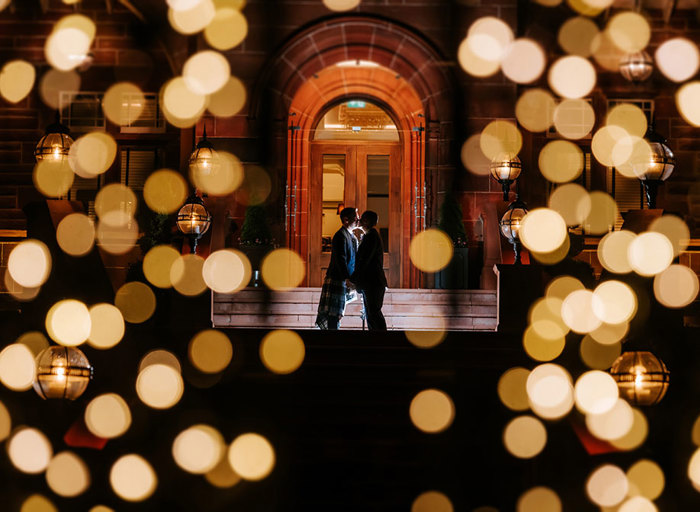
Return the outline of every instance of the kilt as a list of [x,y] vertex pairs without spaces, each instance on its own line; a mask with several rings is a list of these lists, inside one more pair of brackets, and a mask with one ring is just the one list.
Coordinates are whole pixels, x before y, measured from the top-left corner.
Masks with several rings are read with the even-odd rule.
[[328,329],[328,317],[333,316],[339,319],[344,315],[346,300],[346,287],[344,281],[334,280],[326,276],[324,280],[319,303],[316,324],[321,329]]

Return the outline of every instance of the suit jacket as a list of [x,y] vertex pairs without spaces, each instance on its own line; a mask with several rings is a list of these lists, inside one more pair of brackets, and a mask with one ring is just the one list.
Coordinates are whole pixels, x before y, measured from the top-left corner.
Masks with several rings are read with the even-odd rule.
[[381,237],[376,229],[373,228],[366,233],[363,238],[358,250],[357,255],[355,270],[350,279],[361,290],[376,287],[387,287],[387,282],[383,268],[383,255],[384,251]]
[[337,280],[342,280],[349,279],[355,268],[356,248],[355,250],[356,239],[344,228],[340,228],[334,235],[332,241],[331,257],[328,269],[326,275],[332,279]]

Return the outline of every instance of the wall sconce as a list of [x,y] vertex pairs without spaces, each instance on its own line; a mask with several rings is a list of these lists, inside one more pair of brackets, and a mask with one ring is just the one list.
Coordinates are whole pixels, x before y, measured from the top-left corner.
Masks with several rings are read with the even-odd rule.
[[634,83],[639,83],[648,79],[651,75],[653,71],[653,62],[648,53],[642,50],[641,51],[625,55],[620,61],[619,70],[623,77],[627,80]]
[[196,253],[196,250],[199,239],[207,232],[211,224],[211,216],[206,208],[202,199],[195,194],[192,194],[178,212],[176,221],[179,231],[188,237],[189,242],[192,254]]
[[203,131],[203,136],[189,157],[189,167],[191,171],[203,175],[209,175],[214,167],[218,164],[219,158],[212,144],[207,137],[205,123]]
[[521,242],[519,238],[519,232],[523,219],[528,212],[525,203],[518,198],[510,204],[507,210],[499,222],[502,235],[513,245],[516,265],[521,265]]
[[83,352],[77,348],[53,345],[44,350],[36,357],[36,376],[33,386],[38,395],[44,399],[51,399],[58,398],[74,400],[81,396],[86,389],[93,375],[93,369]]
[[45,160],[51,160],[58,161],[67,159],[70,148],[74,141],[70,135],[69,128],[60,122],[60,115],[57,110],[55,121],[47,126],[44,136],[39,141],[34,152],[34,156],[38,162]]
[[617,383],[620,392],[620,396],[635,405],[654,405],[661,401],[667,392],[670,380],[670,373],[664,363],[652,353],[647,351],[633,351],[623,353],[615,361],[609,371]]
[[519,177],[522,169],[522,165],[520,160],[516,155],[503,154],[493,160],[490,166],[490,172],[493,178],[502,186],[503,194],[503,200],[508,202],[508,198],[511,184]]

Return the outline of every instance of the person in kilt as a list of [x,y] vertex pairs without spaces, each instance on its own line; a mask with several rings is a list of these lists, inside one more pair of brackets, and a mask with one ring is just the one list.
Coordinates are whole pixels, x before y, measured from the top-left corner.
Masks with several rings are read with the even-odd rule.
[[357,246],[357,240],[351,230],[357,226],[358,214],[356,209],[347,207],[340,211],[340,218],[342,226],[333,236],[331,250],[331,258],[324,281],[321,293],[316,321],[316,325],[321,329],[337,330],[340,325],[340,321],[344,314],[346,302],[346,295],[353,286],[349,279],[354,271]]

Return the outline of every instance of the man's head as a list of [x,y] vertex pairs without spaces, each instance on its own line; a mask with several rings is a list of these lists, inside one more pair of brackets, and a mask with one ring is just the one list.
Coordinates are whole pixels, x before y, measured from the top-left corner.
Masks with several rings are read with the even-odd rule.
[[363,229],[366,231],[376,226],[378,222],[378,215],[375,211],[367,210],[362,215],[359,222]]
[[351,228],[357,226],[358,216],[357,208],[347,207],[340,211],[340,216],[341,224],[346,228]]

